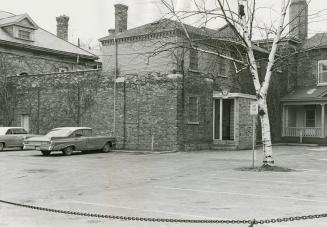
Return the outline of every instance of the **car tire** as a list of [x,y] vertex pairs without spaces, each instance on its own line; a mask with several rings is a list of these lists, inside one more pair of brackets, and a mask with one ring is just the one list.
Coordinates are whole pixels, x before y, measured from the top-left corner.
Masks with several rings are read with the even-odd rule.
[[3,151],[4,147],[4,143],[0,143],[0,151]]
[[111,152],[111,148],[112,148],[110,143],[107,143],[103,146],[102,151],[102,152],[106,153]]
[[72,146],[68,146],[70,147],[67,147],[62,151],[65,156],[69,156],[73,154],[74,148]]
[[45,156],[49,156],[51,152],[52,151],[41,151],[41,153]]

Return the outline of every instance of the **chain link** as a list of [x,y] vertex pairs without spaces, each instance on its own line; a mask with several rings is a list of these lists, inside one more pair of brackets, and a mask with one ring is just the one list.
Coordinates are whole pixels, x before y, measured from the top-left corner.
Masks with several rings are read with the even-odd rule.
[[0,203],[3,203],[21,207],[38,210],[49,212],[64,214],[80,216],[101,218],[118,220],[131,221],[157,222],[182,223],[196,223],[219,224],[250,224],[249,227],[253,227],[254,225],[265,224],[280,222],[286,222],[303,220],[312,219],[327,218],[327,213],[322,214],[310,215],[298,216],[282,218],[265,219],[257,220],[256,219],[250,220],[243,219],[243,220],[238,219],[234,220],[233,219],[229,220],[211,219],[181,219],[159,218],[142,217],[132,216],[120,216],[116,215],[100,214],[81,212],[62,210],[58,209],[46,208],[37,206],[29,205],[18,203],[2,200],[0,200]]

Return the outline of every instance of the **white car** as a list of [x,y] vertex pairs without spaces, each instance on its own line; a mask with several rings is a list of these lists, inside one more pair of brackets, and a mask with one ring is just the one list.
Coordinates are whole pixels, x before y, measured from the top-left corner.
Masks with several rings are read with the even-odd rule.
[[24,128],[20,127],[0,127],[0,150],[1,152],[4,148],[19,147],[17,148],[23,149],[23,143],[24,139],[26,139],[37,135],[29,134]]

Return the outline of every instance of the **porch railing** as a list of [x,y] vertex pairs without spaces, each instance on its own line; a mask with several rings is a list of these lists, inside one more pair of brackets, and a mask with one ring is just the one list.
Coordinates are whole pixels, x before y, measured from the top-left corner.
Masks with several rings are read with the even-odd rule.
[[283,136],[288,137],[321,137],[322,135],[322,128],[320,127],[288,127],[283,129]]

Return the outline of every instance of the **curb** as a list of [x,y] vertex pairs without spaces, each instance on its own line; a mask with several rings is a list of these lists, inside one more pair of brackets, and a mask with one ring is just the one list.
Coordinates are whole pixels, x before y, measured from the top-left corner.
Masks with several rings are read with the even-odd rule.
[[113,152],[120,153],[124,153],[139,154],[145,154],[143,155],[152,154],[163,154],[176,153],[180,151],[177,151],[173,150],[175,151],[146,151],[130,150],[113,150]]

